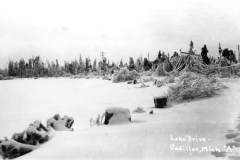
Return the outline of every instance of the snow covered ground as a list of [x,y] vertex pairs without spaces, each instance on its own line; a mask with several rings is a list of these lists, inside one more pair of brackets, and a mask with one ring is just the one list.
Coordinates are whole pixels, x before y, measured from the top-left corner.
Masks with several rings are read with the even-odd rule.
[[[167,86],[158,88],[151,82],[145,83],[151,87],[141,88],[136,88],[142,84],[113,83],[110,81],[98,79],[80,79],[58,78],[44,79],[20,79],[8,81],[0,81],[0,138],[6,136],[10,138],[14,132],[20,132],[27,128],[30,123],[37,119],[41,120],[45,125],[47,120],[57,112],[62,116],[67,115],[75,118],[75,123],[73,124],[74,132],[57,132],[54,138],[36,150],[18,159],[165,159],[220,159],[212,155],[210,150],[216,150],[227,151],[225,134],[234,131],[239,111],[240,99],[240,81],[236,80],[226,84],[229,88],[224,90],[223,94],[215,97],[196,100],[179,104],[168,104],[167,108],[161,109],[154,108],[153,96],[159,96],[169,91]],[[154,114],[132,114],[132,120],[131,124],[116,125],[96,126],[90,127],[90,118],[96,118],[99,113],[102,114],[106,107],[112,106],[128,108],[131,112],[138,107],[142,107],[148,112],[153,110]],[[237,149],[227,150],[229,155],[238,153]],[[198,149],[202,151],[194,151],[192,151]]]

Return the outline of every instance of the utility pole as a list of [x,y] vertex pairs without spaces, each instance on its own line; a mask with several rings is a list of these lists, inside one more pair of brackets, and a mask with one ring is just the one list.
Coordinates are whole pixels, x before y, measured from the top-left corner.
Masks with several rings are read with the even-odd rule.
[[148,62],[149,60],[149,52],[148,54]]
[[106,63],[106,58],[104,56],[105,52],[100,52],[100,56],[102,57],[102,63],[103,67],[102,65],[103,69],[103,74],[104,76],[107,69],[106,66],[107,61]]
[[102,61],[103,60],[105,52],[100,52],[100,56],[102,57]]
[[240,60],[240,59],[239,46],[238,44],[238,64]]
[[220,61],[220,66],[221,68],[221,63],[222,53],[221,44],[219,42],[219,49]]

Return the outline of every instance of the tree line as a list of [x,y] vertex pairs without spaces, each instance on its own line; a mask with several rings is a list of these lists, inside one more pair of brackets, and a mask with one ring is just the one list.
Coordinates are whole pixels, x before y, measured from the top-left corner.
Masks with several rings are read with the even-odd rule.
[[74,75],[79,74],[86,74],[96,72],[99,74],[104,74],[109,73],[113,70],[120,69],[118,68],[126,67],[130,70],[135,70],[139,72],[148,70],[152,68],[153,62],[151,62],[146,58],[139,57],[135,63],[132,57],[129,58],[129,63],[124,63],[121,59],[119,63],[111,62],[105,56],[97,62],[97,59],[94,59],[93,62],[88,58],[83,59],[80,53],[79,60],[76,59],[69,62],[65,61],[63,65],[60,65],[57,58],[55,61],[48,62],[48,60],[44,63],[39,55],[33,57],[26,60],[22,58],[18,61],[14,61],[10,59],[7,65],[4,69],[0,69],[0,75],[4,77],[17,77],[21,78],[44,77],[62,77]]
[[76,58],[74,61],[68,62],[65,61],[63,66],[59,65],[59,63],[57,59],[54,61],[48,62],[50,61],[43,62],[40,56],[33,57],[28,59],[29,60],[24,60],[23,58],[18,61],[15,61],[9,60],[7,67],[8,68],[2,69],[0,70],[0,74],[4,76],[8,76],[24,78],[24,77],[28,78],[35,77],[55,77],[62,76],[70,74],[73,75],[86,72],[89,72],[89,70],[96,71],[97,69],[97,63],[96,58],[93,62],[93,64],[91,64],[91,60],[88,58],[85,60],[82,59],[81,54],[78,61]]

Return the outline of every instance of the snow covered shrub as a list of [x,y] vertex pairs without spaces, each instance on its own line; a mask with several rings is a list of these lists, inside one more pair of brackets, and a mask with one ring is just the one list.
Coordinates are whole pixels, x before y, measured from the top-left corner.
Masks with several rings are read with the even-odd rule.
[[155,77],[159,77],[158,73],[156,71],[152,73],[152,76]]
[[158,65],[158,66],[156,70],[153,74],[153,75],[157,77],[162,76],[166,76],[166,75],[163,70],[163,64],[162,64]]
[[170,61],[174,69],[178,63],[180,56],[176,56],[172,58],[171,57]]
[[113,83],[124,82],[129,80],[133,80],[141,76],[135,71],[136,70],[130,71],[126,68],[121,68],[121,69],[113,74],[113,80],[112,78]]
[[146,82],[153,81],[155,79],[153,77],[147,76],[141,76],[140,78],[140,82],[145,83]]
[[175,83],[175,78],[172,74],[170,77],[167,77],[162,80],[157,80],[156,84],[158,88],[159,87],[160,87],[170,83]]
[[64,72],[61,76],[64,77],[71,77],[72,75],[72,74]]
[[162,63],[164,63],[163,67],[164,66],[166,71],[169,72],[173,70],[173,66],[169,60],[166,60]]
[[76,79],[83,78],[87,77],[83,74],[75,74],[77,75],[72,75],[71,78]]
[[206,76],[198,74],[191,72],[184,72],[180,75],[179,80],[176,85],[172,86],[170,86],[171,90],[170,94],[169,95],[169,99],[173,101],[180,102],[184,100],[187,100],[197,98],[206,97],[210,97],[214,95],[219,94],[219,91],[225,87],[219,80],[218,78],[214,77],[207,78]]
[[137,70],[133,70],[128,73],[134,78],[132,79],[138,79],[140,76],[140,74],[135,71]]
[[175,83],[175,78],[172,74],[170,77],[166,77],[166,81],[169,83]]
[[153,72],[149,70],[147,71],[145,71],[139,74],[142,76],[152,76]]

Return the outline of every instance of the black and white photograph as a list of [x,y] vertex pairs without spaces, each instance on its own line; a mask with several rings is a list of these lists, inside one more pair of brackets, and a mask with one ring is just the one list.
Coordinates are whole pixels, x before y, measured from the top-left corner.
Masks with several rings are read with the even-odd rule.
[[45,160],[170,160],[240,160],[240,6],[240,2],[235,0],[59,0],[0,0],[0,159]]

